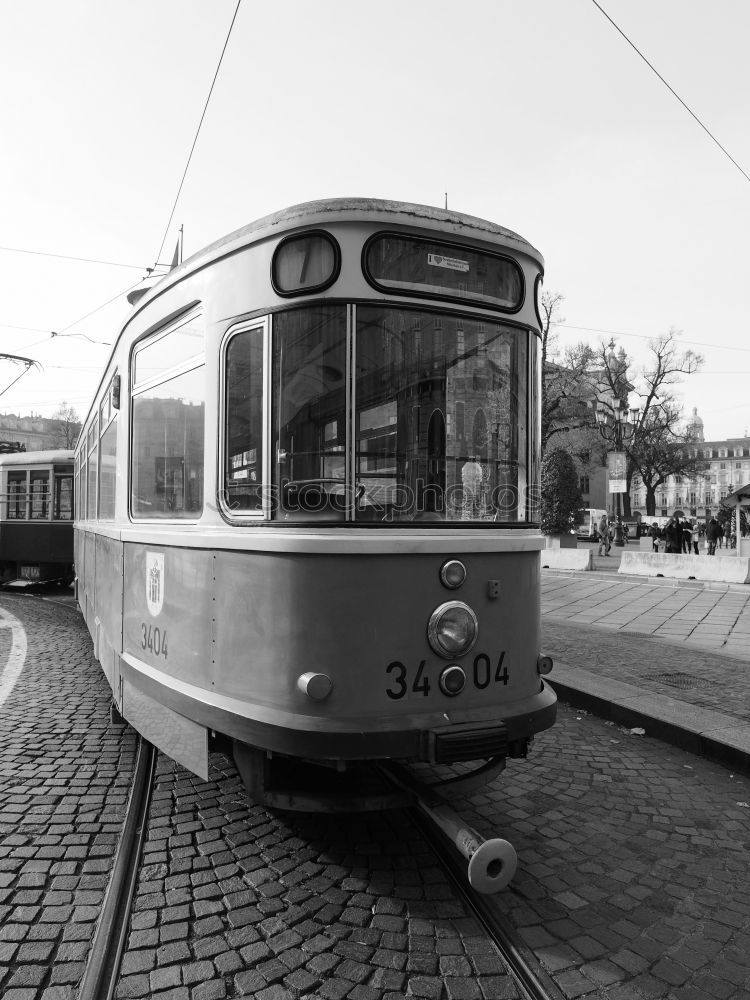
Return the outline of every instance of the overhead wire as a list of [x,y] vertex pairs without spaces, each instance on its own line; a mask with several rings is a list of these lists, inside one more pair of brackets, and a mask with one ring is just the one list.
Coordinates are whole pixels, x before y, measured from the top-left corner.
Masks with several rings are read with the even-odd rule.
[[[242,0],[238,0],[236,5],[196,131],[159,250],[157,254],[154,268],[162,266],[158,263],[168,234],[198,139],[235,22]],[[140,284],[140,280],[58,331],[50,331],[49,337],[80,337],[94,344],[111,347],[111,342],[94,339],[86,334],[68,332],[74,327],[121,297]],[[67,255],[0,246],[0,250],[66,259],[85,262],[127,267],[145,271],[150,274],[153,269],[134,265],[97,259],[75,257]],[[41,328],[13,327],[7,323],[0,326],[26,330],[33,332],[44,332]],[[29,346],[34,346],[46,342],[47,338]]]
[[91,258],[87,258],[57,253],[19,248],[14,247],[0,246],[0,251],[38,256],[49,257],[59,259],[97,264],[141,270],[141,271],[146,269],[141,265]]
[[596,0],[590,0],[595,6],[652,71],[713,142],[740,172],[746,180],[750,181],[750,176],[713,134],[703,122],[692,110],[628,36]]
[[[558,322],[553,320],[550,325],[557,327],[594,333],[603,334],[610,336],[625,337],[646,340],[657,340],[659,335],[640,334],[623,331],[615,331],[598,328],[593,328]],[[708,343],[685,339],[679,336],[679,343],[685,344],[713,349],[720,349],[732,351],[746,352],[750,352],[750,347],[744,347],[713,343]]]
[[167,224],[155,261],[158,262],[163,250],[185,180],[198,139],[207,110],[227,47],[240,6],[242,0],[238,0],[224,43],[197,128],[172,208]]
[[84,338],[92,343],[107,346],[111,346],[111,342],[101,341],[95,340],[87,335],[79,333],[68,333],[72,328],[90,317],[102,309],[119,299],[140,284],[140,280],[128,286],[128,287],[97,307],[68,325],[59,331],[51,331],[50,336],[53,337],[74,336]]

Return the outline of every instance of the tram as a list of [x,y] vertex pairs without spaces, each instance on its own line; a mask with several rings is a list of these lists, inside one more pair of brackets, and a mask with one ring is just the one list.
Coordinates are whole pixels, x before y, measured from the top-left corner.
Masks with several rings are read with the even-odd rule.
[[309,788],[313,774],[356,776],[363,762],[392,761],[433,766],[475,761],[480,768],[525,756],[534,735],[554,724],[557,698],[545,678],[552,663],[540,650],[540,321],[537,305],[544,260],[528,242],[505,228],[471,216],[421,205],[364,199],[337,199],[302,204],[260,219],[203,249],[134,298],[83,426],[75,458],[77,596],[118,713],[163,751],[205,779],[210,749],[230,745],[250,792],[268,804],[300,801],[280,790],[288,780]]
[[73,485],[74,453],[69,449],[0,454],[0,584],[7,586],[23,586],[55,582],[68,585],[73,582]]

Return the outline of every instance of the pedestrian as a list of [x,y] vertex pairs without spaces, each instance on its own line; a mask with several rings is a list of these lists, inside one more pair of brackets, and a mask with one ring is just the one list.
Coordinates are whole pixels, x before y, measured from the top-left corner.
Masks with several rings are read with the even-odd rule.
[[[606,513],[601,516],[598,526],[599,543],[598,550],[598,556],[609,556],[611,546],[610,531]],[[602,553],[602,547],[606,550]]]
[[652,540],[652,550],[658,553],[659,547],[660,530],[658,526],[657,522],[653,522],[649,530],[649,535]]
[[686,517],[682,522],[681,526],[682,528],[682,554],[692,554],[692,524]]
[[623,522],[623,536],[624,544],[627,545],[629,541],[629,526],[627,522]]
[[724,530],[723,525],[719,522],[717,522],[717,540],[719,548],[723,548],[724,540]]
[[719,525],[715,518],[711,518],[706,529],[706,537],[708,545],[708,556],[715,556]]
[[665,538],[666,544],[665,549],[666,553],[681,554],[682,550],[682,526],[678,515],[674,513],[668,522],[665,528]]

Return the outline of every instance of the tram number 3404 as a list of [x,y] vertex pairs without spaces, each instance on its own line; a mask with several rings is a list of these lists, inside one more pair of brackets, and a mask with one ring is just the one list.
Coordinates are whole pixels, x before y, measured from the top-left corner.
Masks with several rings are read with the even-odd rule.
[[[385,692],[389,698],[396,700],[404,698],[409,690],[415,694],[429,695],[431,688],[431,681],[427,671],[427,664],[425,660],[421,660],[410,684],[410,673],[406,666],[399,661],[392,661],[386,668],[386,673],[392,675],[392,686],[387,688]],[[502,650],[494,668],[490,657],[482,652],[475,657],[473,663],[473,683],[476,688],[482,690],[493,684],[501,683],[506,686],[509,681],[508,669],[504,664],[506,652]]]
[[142,634],[141,645],[143,650],[147,650],[157,657],[160,656],[167,660],[168,653],[167,630],[162,630],[157,626],[148,625],[142,622],[141,627]]

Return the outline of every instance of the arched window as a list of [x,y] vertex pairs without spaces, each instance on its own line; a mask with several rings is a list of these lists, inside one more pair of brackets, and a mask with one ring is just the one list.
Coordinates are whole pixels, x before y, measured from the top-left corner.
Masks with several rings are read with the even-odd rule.
[[485,451],[487,446],[487,420],[484,412],[481,408],[476,411],[473,421],[472,440],[474,449],[479,452]]

